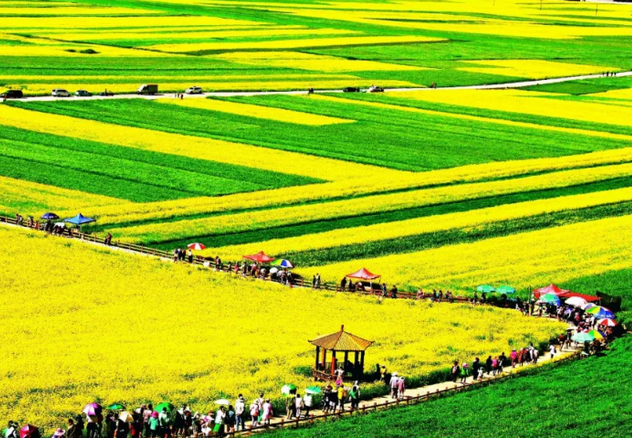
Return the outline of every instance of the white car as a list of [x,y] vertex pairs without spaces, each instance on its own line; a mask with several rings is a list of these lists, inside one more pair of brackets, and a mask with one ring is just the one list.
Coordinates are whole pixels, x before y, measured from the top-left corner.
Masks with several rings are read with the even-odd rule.
[[57,97],[70,97],[71,95],[67,90],[61,89],[56,89],[52,90],[52,96]]
[[203,92],[202,88],[198,86],[194,86],[187,88],[185,91],[186,94],[202,94]]

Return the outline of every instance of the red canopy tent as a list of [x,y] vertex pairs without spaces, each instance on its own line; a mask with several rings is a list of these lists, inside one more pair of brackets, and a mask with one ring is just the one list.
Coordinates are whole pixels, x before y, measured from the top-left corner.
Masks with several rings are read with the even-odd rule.
[[244,255],[243,258],[251,260],[260,263],[267,263],[271,262],[275,260],[276,259],[267,255],[262,251],[261,252],[251,255]]
[[533,293],[536,299],[539,299],[541,295],[549,293],[553,294],[557,296],[561,299],[567,299],[573,297],[579,297],[584,299],[589,302],[601,301],[599,297],[581,294],[573,292],[569,290],[562,289],[554,284],[550,285],[545,287],[539,288],[534,290]]
[[377,275],[372,273],[365,268],[363,268],[353,273],[347,275],[344,277],[362,280],[369,281],[375,280],[381,278],[381,275]]

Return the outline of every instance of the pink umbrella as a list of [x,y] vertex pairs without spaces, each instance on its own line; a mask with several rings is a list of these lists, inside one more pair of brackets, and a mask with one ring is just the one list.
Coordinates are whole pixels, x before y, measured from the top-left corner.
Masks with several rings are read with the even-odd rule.
[[206,249],[206,246],[201,243],[192,243],[188,245],[187,245],[189,249],[198,251]]
[[20,437],[21,438],[40,438],[40,434],[39,429],[35,426],[28,424],[21,428],[19,433]]
[[84,407],[82,412],[88,416],[97,416],[101,414],[102,412],[102,408],[98,403],[94,402],[88,404]]

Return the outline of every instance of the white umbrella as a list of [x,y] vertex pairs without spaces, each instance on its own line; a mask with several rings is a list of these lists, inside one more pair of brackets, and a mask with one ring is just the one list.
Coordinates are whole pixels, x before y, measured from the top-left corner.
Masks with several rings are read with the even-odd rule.
[[226,406],[230,405],[230,401],[225,399],[222,399],[215,401],[215,404],[220,405]]
[[133,417],[129,412],[125,411],[124,411],[119,414],[119,419],[124,422],[131,423],[134,421]]
[[564,302],[568,305],[570,305],[576,307],[582,307],[582,308],[587,304],[586,300],[580,297],[571,297]]

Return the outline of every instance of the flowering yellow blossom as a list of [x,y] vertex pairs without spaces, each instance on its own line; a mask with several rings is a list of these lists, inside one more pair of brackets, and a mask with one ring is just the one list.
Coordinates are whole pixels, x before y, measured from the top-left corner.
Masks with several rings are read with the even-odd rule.
[[290,123],[317,126],[345,123],[351,123],[356,122],[353,120],[327,116],[271,107],[212,99],[189,99],[185,100],[163,99],[159,99],[158,102],[168,104],[173,104],[193,108],[202,109],[252,117],[283,122]]
[[125,28],[162,27],[187,26],[225,26],[246,25],[250,26],[262,24],[257,22],[206,16],[170,16],[148,17],[81,17],[80,27],[76,20],[53,17],[12,17],[10,20],[10,27],[8,21],[0,28],[9,27],[12,29],[73,29],[97,29],[106,28],[110,29]]
[[555,99],[560,94],[535,92],[520,90],[437,90],[437,92],[397,92],[390,94],[395,97],[420,100],[438,103],[525,114],[613,125],[632,126],[632,120],[629,115],[629,109],[612,104],[599,103],[576,100],[567,100]]
[[[52,114],[42,113],[0,104],[0,125],[17,127],[28,130],[59,135],[65,133],[72,137],[163,153],[234,164],[287,173],[331,180],[351,178],[354,174],[375,173],[377,168],[373,166],[356,164],[308,155],[205,138],[156,131]],[[379,168],[382,174],[390,172]]]
[[346,274],[364,266],[371,271],[382,275],[383,280],[391,284],[428,288],[453,288],[460,291],[470,290],[478,284],[510,284],[518,288],[568,281],[575,278],[600,274],[607,271],[632,267],[632,216],[623,216],[528,232],[470,243],[453,245],[424,251],[338,263],[301,270],[301,274],[309,277],[318,271],[325,280],[337,280]]
[[230,52],[212,56],[216,58],[228,60],[236,63],[257,66],[268,66],[282,68],[289,68],[313,71],[336,72],[386,71],[399,71],[426,70],[429,68],[373,61],[359,60],[351,60],[338,57],[305,53],[286,51],[274,52],[264,51],[266,52],[258,51],[254,52]]
[[632,175],[632,163],[626,164],[574,170],[513,179],[442,187],[371,196],[352,199],[280,208],[274,210],[250,211],[204,218],[134,226],[112,230],[113,235],[132,242],[157,242],[195,236],[251,230],[288,225],[297,223],[390,211],[499,195],[575,185]]
[[218,397],[234,400],[240,392],[250,401],[262,391],[277,403],[281,402],[280,387],[291,382],[301,390],[315,383],[298,369],[310,369],[314,361],[314,349],[306,340],[339,330],[342,324],[351,333],[377,342],[366,351],[367,370],[379,361],[408,378],[447,368],[454,359],[470,360],[476,355],[499,354],[504,350],[544,341],[566,328],[562,323],[523,317],[511,310],[455,304],[412,303],[392,300],[377,306],[375,299],[284,288],[275,284],[250,281],[206,270],[108,250],[83,243],[0,226],[0,282],[3,322],[0,326],[0,338],[12,341],[0,343],[0,356],[12,359],[0,361],[0,375],[5,376],[0,394],[0,417],[45,427],[47,433],[64,424],[69,415],[78,414],[86,403],[99,399],[105,405],[118,402],[132,408],[141,403],[169,401],[175,404],[186,402],[199,412],[207,412]]
[[73,41],[116,40],[149,40],[153,39],[186,40],[204,39],[279,36],[321,35],[354,34],[359,32],[348,30],[327,28],[317,29],[312,29],[301,26],[258,26],[253,29],[245,29],[217,30],[198,32],[190,32],[185,29],[181,32],[168,34],[156,32],[151,32],[137,33],[104,31],[88,33],[59,33],[48,35],[60,40]]
[[219,213],[232,210],[268,207],[277,207],[311,201],[323,201],[333,198],[355,196],[409,188],[420,188],[433,185],[462,183],[488,179],[514,177],[537,172],[548,172],[627,162],[632,161],[632,147],[563,157],[507,161],[501,167],[496,163],[478,164],[419,173],[410,173],[402,172],[387,179],[368,177],[300,187],[292,187],[216,197],[202,197],[171,201],[163,201],[139,204],[130,204],[119,207],[94,208],[92,214],[99,217],[99,223],[106,224],[133,222],[140,222],[151,219],[166,219],[182,215]]
[[518,77],[533,79],[539,79],[555,77],[582,75],[598,73],[606,71],[616,71],[621,70],[613,67],[585,65],[530,59],[528,60],[489,60],[461,61],[462,64],[472,64],[472,67],[458,67],[457,70]]
[[346,245],[361,244],[374,241],[399,238],[453,229],[469,229],[503,221],[524,218],[568,210],[572,210],[628,201],[632,200],[632,187],[615,190],[524,202],[461,212],[351,228],[339,229],[326,232],[281,239],[274,239],[263,242],[212,248],[199,252],[202,256],[213,256],[217,254],[230,260],[239,260],[243,254],[252,254],[264,249],[266,253],[279,257],[288,252],[298,252],[323,249]]
[[[33,15],[40,16],[45,15],[72,16],[96,16],[100,15],[107,16],[126,15],[133,16],[149,14],[160,14],[161,11],[137,8],[113,7],[57,6],[52,7],[0,7],[0,15],[25,16]],[[48,2],[43,4],[48,6]],[[33,5],[38,3],[30,3]]]
[[245,42],[221,42],[199,43],[166,44],[149,46],[151,49],[160,51],[181,53],[202,51],[225,50],[263,50],[286,49],[298,49],[332,47],[373,45],[414,43],[424,43],[444,41],[446,39],[420,36],[359,36],[353,37],[277,40]]
[[16,213],[38,217],[43,213],[49,211],[58,212],[67,210],[69,216],[73,216],[81,210],[90,209],[101,206],[112,206],[116,208],[131,203],[127,201],[100,195],[92,194],[76,190],[72,190],[11,178],[0,176],[0,211],[12,215]]

